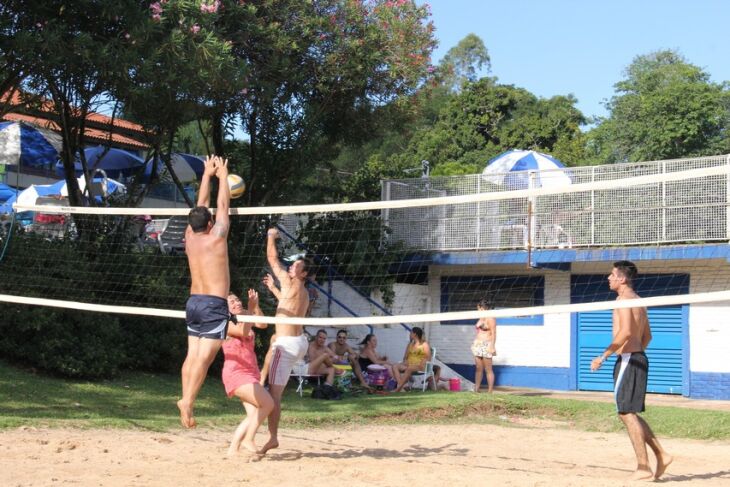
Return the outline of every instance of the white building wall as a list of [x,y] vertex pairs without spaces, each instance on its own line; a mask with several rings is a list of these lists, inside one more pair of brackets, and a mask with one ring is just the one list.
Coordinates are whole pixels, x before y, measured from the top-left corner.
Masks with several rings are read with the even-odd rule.
[[[498,327],[497,352],[494,363],[498,365],[556,367],[570,367],[570,314],[563,313],[544,316],[544,326],[504,325]],[[730,373],[730,361],[727,357],[730,349],[730,302],[691,304],[689,312],[689,344],[690,370],[696,372],[713,372]],[[391,309],[394,314],[436,313],[440,311],[441,296],[440,277],[448,275],[519,275],[524,273],[514,267],[486,266],[456,266],[432,267],[428,286],[401,284],[395,284],[395,298]],[[690,273],[690,293],[696,293],[729,290],[730,286],[730,265],[716,261],[679,261],[639,262],[640,273]],[[435,323],[422,323],[431,344],[437,348],[439,359],[447,363],[471,364],[473,360],[469,348],[474,336],[474,326],[442,325]],[[379,340],[379,351],[395,361],[399,361],[407,343],[408,335],[403,327],[397,324],[374,328]],[[545,305],[570,303],[570,272],[545,271]],[[333,281],[334,295],[360,316],[375,316],[383,313],[343,282]],[[606,263],[575,263],[573,272],[599,274],[611,265]],[[363,338],[370,330],[365,326],[348,327],[352,342]],[[321,296],[314,309],[313,316],[327,316],[327,297]],[[330,315],[347,317],[352,316],[333,302]],[[381,303],[377,292],[372,298]],[[334,336],[334,328],[329,332]]]
[[[392,305],[389,310],[395,315],[427,313],[428,307],[428,288],[424,285],[416,285],[395,283],[394,288],[394,297]],[[378,352],[382,355],[387,355],[389,360],[400,362],[408,342],[409,332],[399,324],[373,326],[373,331],[378,338]],[[380,316],[384,314],[377,306],[370,302],[351,287],[341,281],[332,281],[332,296],[359,316]],[[353,316],[348,311],[325,295],[321,293],[312,311],[312,317],[339,317],[348,318]],[[357,349],[357,345],[370,331],[370,327],[362,325],[348,326],[343,321],[343,328],[347,329],[351,346]],[[383,306],[382,298],[379,292],[374,292],[371,299]],[[327,331],[329,337],[334,337],[337,327],[330,327]],[[328,283],[320,283],[324,289],[328,289]],[[308,332],[313,333],[317,331],[308,327]]]
[[[730,351],[730,302],[724,302],[692,304],[689,311],[690,370],[694,372],[717,372],[726,373],[730,372],[730,359],[728,355]],[[704,268],[690,274],[690,289],[691,293],[722,291],[730,289],[730,268],[718,266],[714,269]]]
[[[570,313],[544,315],[543,326],[511,325],[498,326],[496,347],[498,355],[493,360],[494,365],[550,367],[570,367]],[[429,331],[431,344],[437,347],[439,358],[445,363],[472,364],[473,360],[470,347],[475,335],[474,326],[431,324]],[[441,296],[440,277],[448,275],[521,275],[514,267],[501,270],[494,266],[451,266],[442,268],[434,267],[431,271],[429,291],[430,290],[431,312],[439,312]],[[555,271],[545,271],[545,305],[565,304],[570,302],[570,273]]]

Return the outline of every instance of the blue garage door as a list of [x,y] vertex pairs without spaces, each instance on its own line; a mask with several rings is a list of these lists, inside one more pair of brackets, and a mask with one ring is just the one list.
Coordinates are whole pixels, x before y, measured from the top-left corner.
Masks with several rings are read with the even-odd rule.
[[[683,393],[683,376],[687,366],[683,347],[686,330],[686,305],[677,305],[649,308],[648,312],[653,338],[646,352],[649,359],[650,369],[648,384],[648,392],[679,394]],[[613,379],[612,374],[615,357],[611,357],[598,372],[590,372],[590,361],[603,351],[610,342],[612,335],[612,311],[607,311],[577,313],[577,355],[578,389],[582,390],[613,391]],[[674,275],[647,275],[637,280],[635,288],[642,297],[671,294],[687,293],[689,278],[686,274]],[[573,275],[571,282],[572,302],[597,301],[615,299],[615,295],[607,289],[606,276]]]

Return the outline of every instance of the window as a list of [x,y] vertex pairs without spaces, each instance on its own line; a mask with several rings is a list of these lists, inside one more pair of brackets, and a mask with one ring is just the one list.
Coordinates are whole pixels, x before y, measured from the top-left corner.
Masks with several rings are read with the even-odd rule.
[[[475,310],[478,302],[486,296],[490,299],[495,309],[541,306],[544,304],[544,277],[510,276],[450,276],[441,278],[441,312]],[[543,325],[543,315],[532,315],[520,317],[502,318],[497,319],[497,325]],[[441,324],[473,324],[471,320],[445,321]]]

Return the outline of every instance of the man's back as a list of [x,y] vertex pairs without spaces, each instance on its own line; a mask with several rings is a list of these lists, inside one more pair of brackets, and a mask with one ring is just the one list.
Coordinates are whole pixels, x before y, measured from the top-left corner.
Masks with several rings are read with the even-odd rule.
[[186,252],[191,274],[191,294],[197,294],[217,296],[227,298],[230,282],[228,263],[227,240],[212,233],[195,233],[189,226],[186,232]]

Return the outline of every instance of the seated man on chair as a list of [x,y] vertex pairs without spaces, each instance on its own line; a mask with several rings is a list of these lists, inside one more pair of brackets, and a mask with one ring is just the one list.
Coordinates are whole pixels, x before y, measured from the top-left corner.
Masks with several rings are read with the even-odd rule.
[[363,375],[359,360],[359,355],[355,350],[351,348],[347,342],[347,331],[343,329],[337,331],[336,339],[337,340],[328,344],[328,348],[335,353],[336,359],[339,363],[349,363],[353,372],[360,382],[361,386],[366,389],[370,389]]
[[331,386],[333,385],[335,372],[334,364],[336,363],[336,354],[329,348],[325,346],[327,335],[325,330],[321,329],[317,331],[314,341],[310,343],[307,354],[308,358],[308,371],[309,375],[321,375],[326,376],[325,383]]

